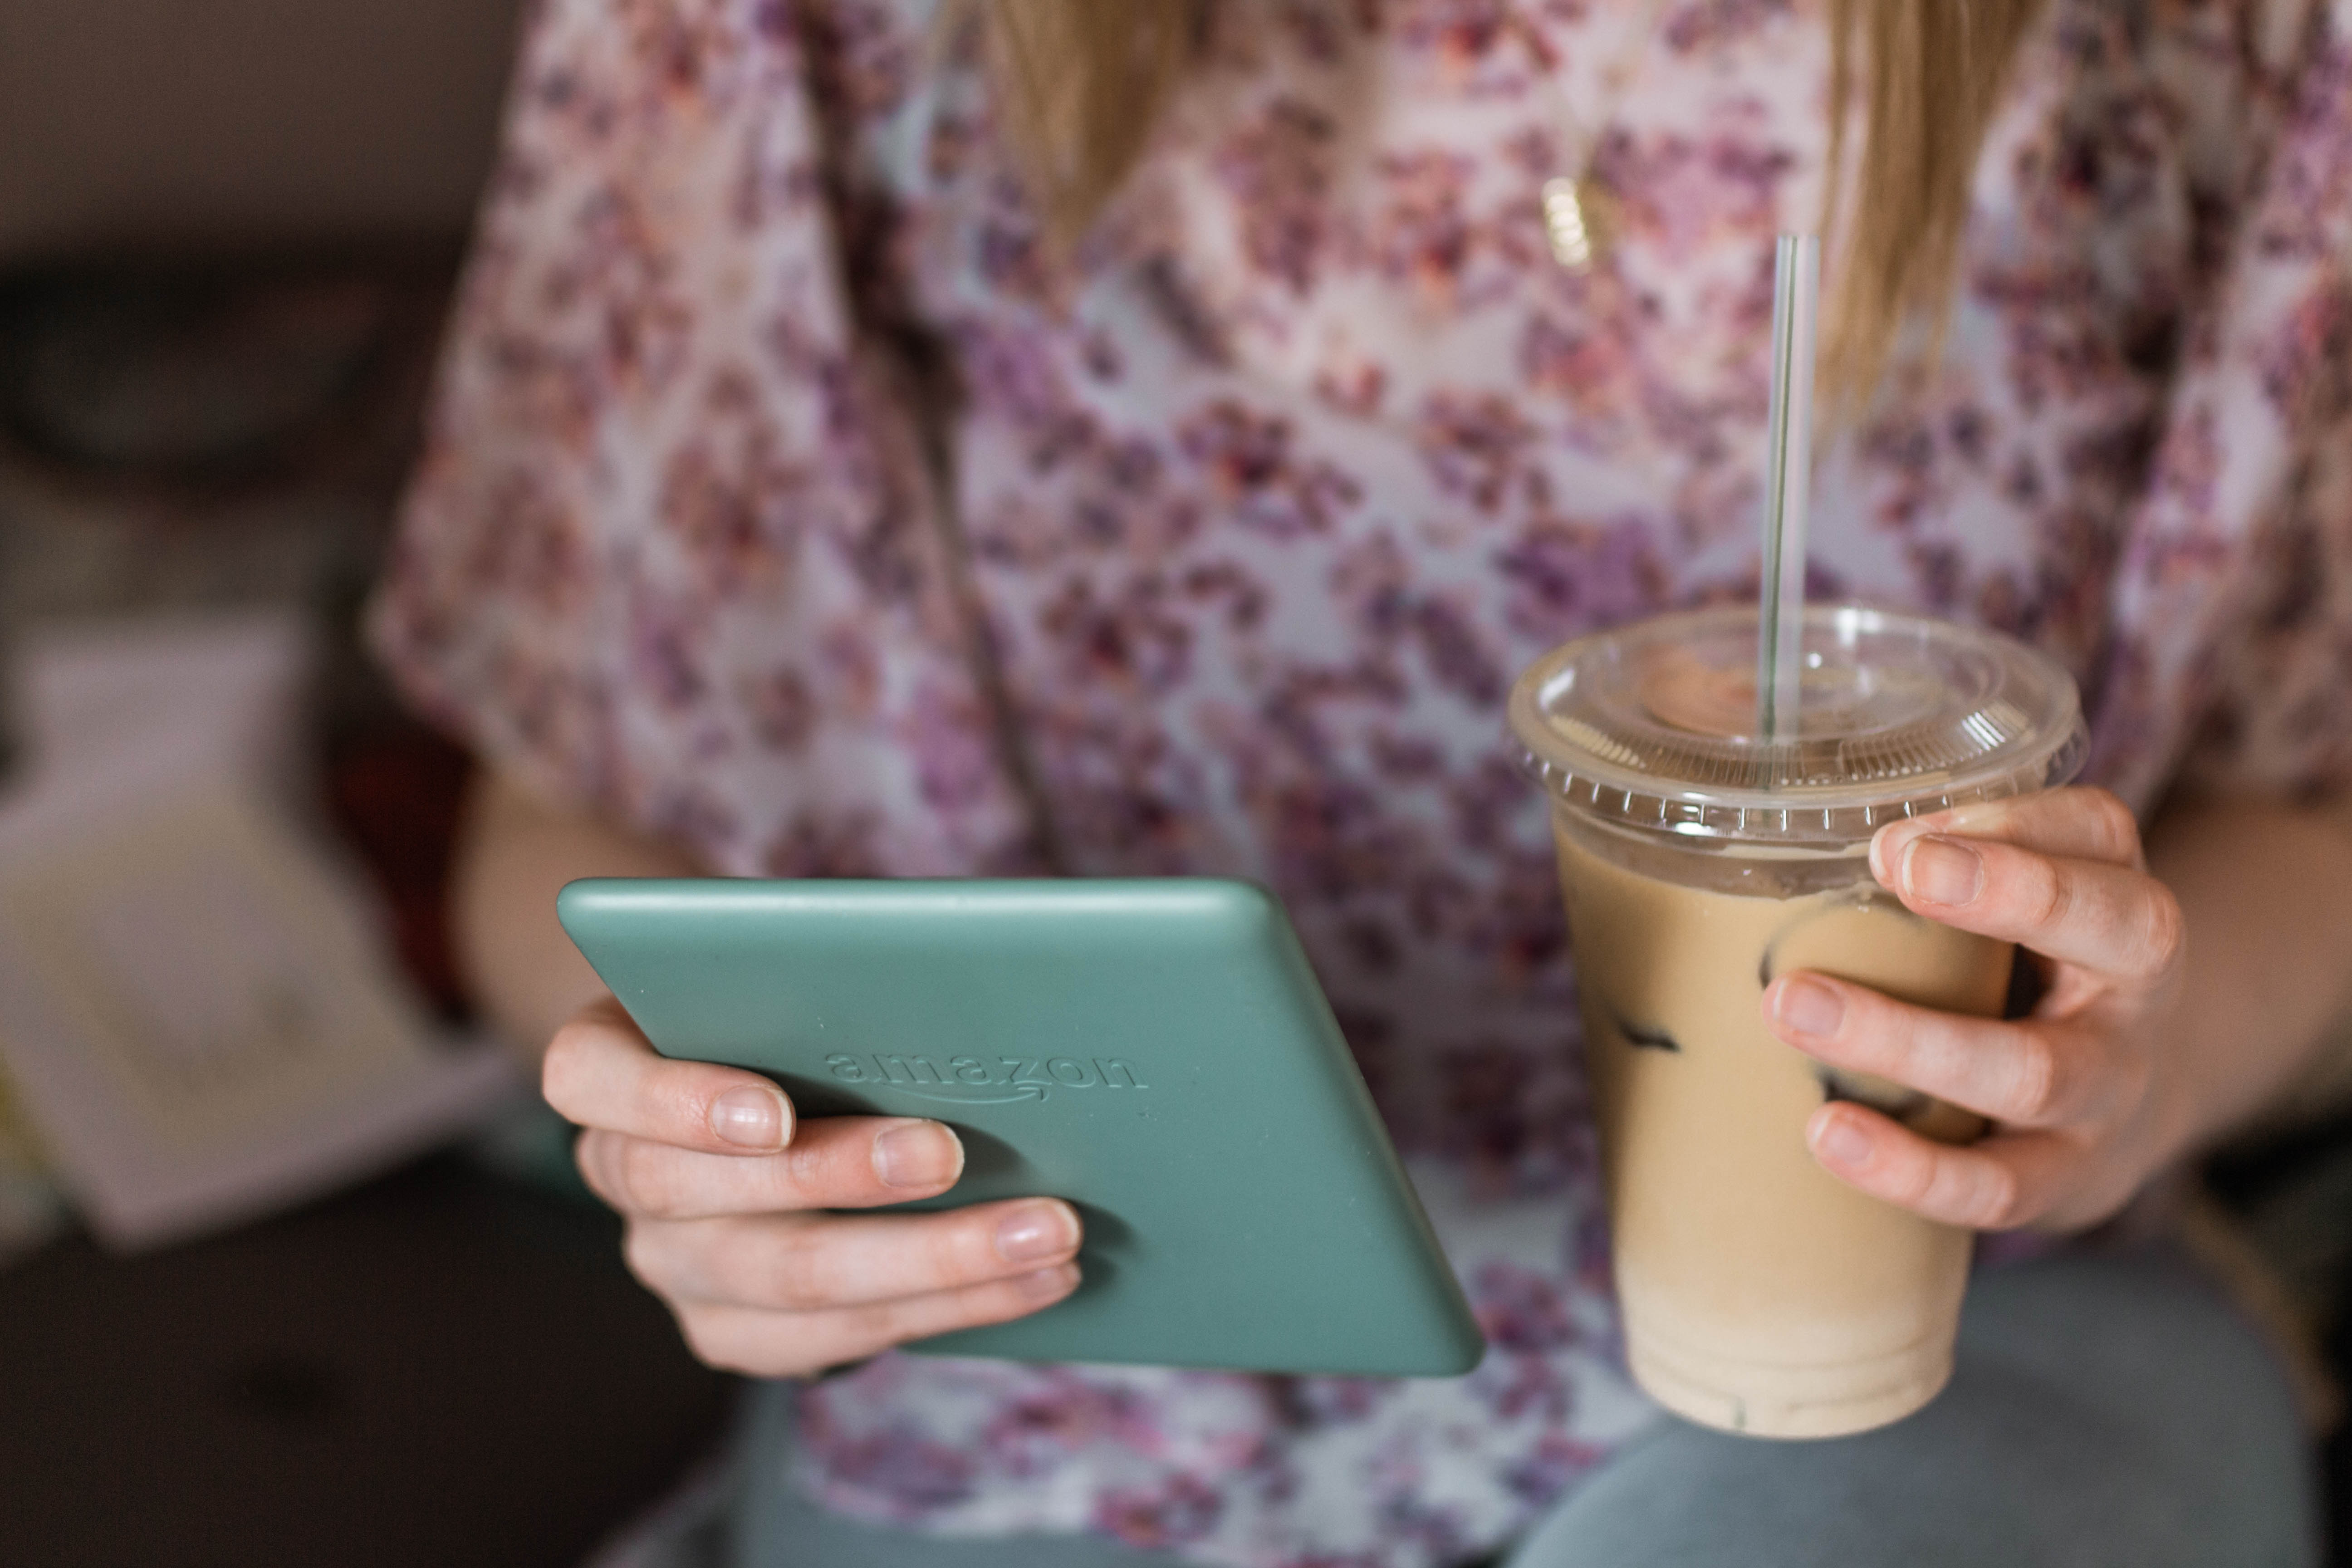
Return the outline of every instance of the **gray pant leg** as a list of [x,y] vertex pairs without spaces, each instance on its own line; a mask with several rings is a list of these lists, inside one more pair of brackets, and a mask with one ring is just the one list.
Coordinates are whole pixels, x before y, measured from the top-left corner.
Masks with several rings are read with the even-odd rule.
[[1968,1298],[1954,1384],[1920,1414],[1875,1433],[1810,1443],[1731,1437],[1672,1419],[1607,1463],[1509,1556],[1509,1568],[2309,1568],[2317,1562],[2311,1461],[2283,1377],[2249,1329],[2183,1264],[2157,1255],[2053,1259],[1979,1277]]

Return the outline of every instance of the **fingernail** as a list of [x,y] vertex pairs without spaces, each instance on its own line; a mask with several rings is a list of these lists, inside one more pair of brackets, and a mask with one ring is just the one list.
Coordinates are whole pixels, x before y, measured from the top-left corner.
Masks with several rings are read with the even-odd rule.
[[1869,1137],[1844,1117],[1833,1117],[1820,1130],[1815,1141],[1816,1152],[1827,1163],[1850,1169],[1857,1169],[1868,1163],[1872,1150]]
[[771,1151],[782,1147],[788,1114],[782,1095],[775,1090],[746,1087],[728,1091],[714,1101],[708,1117],[713,1133],[723,1141],[742,1148]]
[[879,1132],[873,1146],[872,1162],[877,1178],[887,1186],[904,1189],[936,1187],[952,1182],[961,1173],[964,1153],[960,1141],[950,1130],[935,1121],[908,1121]]
[[1890,825],[1878,830],[1872,838],[1868,852],[1869,866],[1874,878],[1883,884],[1891,886],[1893,880],[1887,869],[1885,851],[1890,842],[1899,828],[1899,825]]
[[1033,1299],[1044,1300],[1055,1299],[1067,1293],[1077,1283],[1079,1272],[1075,1264],[1064,1264],[1017,1277],[1013,1283],[1021,1293]]
[[1028,1205],[1009,1214],[999,1224],[995,1237],[998,1252],[1008,1261],[1023,1263],[1067,1252],[1078,1240],[1075,1219],[1066,1208],[1053,1204]]
[[1904,891],[1922,902],[1960,907],[1972,901],[1980,891],[1983,879],[1982,863],[1977,853],[1950,839],[1925,836],[1911,844],[1903,859]]
[[1843,1005],[1842,997],[1831,987],[1810,978],[1797,977],[1782,981],[1776,993],[1774,1020],[1798,1035],[1824,1039],[1836,1034],[1843,1021]]

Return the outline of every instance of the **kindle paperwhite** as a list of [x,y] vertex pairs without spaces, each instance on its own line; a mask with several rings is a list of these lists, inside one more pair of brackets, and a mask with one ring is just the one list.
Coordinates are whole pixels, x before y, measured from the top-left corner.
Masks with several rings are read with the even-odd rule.
[[943,1354],[1330,1373],[1449,1376],[1475,1365],[1484,1343],[1279,902],[1243,881],[1183,879],[1102,880],[585,880],[563,889],[558,911],[572,938],[659,1052],[759,1070],[782,1085],[803,1117],[858,1113],[932,1116],[955,1128],[968,1153],[957,1187],[919,1209],[1036,1194],[1068,1199],[1084,1217],[1083,1283],[1066,1300],[1023,1321],[944,1334],[909,1348]]

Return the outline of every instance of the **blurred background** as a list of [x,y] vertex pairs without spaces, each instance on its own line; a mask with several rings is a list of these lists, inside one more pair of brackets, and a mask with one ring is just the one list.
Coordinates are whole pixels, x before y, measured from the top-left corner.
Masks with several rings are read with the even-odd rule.
[[683,1353],[665,1311],[622,1270],[614,1226],[571,1176],[564,1131],[469,1019],[442,939],[441,896],[467,759],[400,713],[358,649],[354,624],[413,446],[441,319],[490,156],[517,18],[514,0],[5,0],[0,19],[0,1558],[13,1564],[566,1564],[579,1562],[692,1475],[723,1434],[729,1389]]
[[[359,651],[354,625],[409,458],[442,317],[490,155],[517,16],[512,0],[5,0],[0,6],[0,1553],[9,1563],[551,1565],[578,1563],[707,1464],[729,1415],[730,1388],[684,1355],[665,1313],[620,1268],[615,1227],[570,1175],[566,1133],[471,1021],[442,934],[441,899],[467,760],[399,712]],[[2201,1223],[2300,1344],[2315,1409],[2335,1401],[2352,1349],[2341,1307],[2352,1259],[2352,1131],[2337,1124],[2273,1141],[2215,1164]],[[2337,1478],[2352,1455],[2339,1436],[2320,1455]]]

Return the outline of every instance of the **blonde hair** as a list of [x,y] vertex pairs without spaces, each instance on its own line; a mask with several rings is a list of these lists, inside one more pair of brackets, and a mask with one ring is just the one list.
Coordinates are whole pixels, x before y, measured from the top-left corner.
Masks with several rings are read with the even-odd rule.
[[1060,247],[1072,244],[1118,187],[1149,139],[1155,120],[1192,58],[1206,13],[1206,0],[972,0],[949,13],[957,21],[977,15],[1002,122],[1051,239]]
[[[1868,400],[1895,353],[1906,324],[1927,328],[1920,363],[1933,364],[1948,316],[1973,172],[2020,45],[2040,7],[2040,0],[1829,0],[1832,39],[1830,203],[1846,209],[1823,214],[1823,226],[1843,251],[1821,356],[1832,409],[1849,411]],[[1844,183],[1849,115],[1858,91],[1864,122],[1863,155],[1850,188]]]
[[[1835,257],[1821,363],[1830,409],[1851,411],[1867,401],[1914,325],[1920,328],[1916,362],[1932,364],[1948,315],[1972,171],[2015,55],[2042,0],[1827,0],[1832,37],[1830,200],[1835,209],[1822,215]],[[1113,193],[1146,144],[1155,119],[1195,55],[1210,0],[972,0],[961,14],[978,16],[1008,136],[1054,243],[1073,244]],[[1863,156],[1847,181],[1849,118],[1860,109]]]

